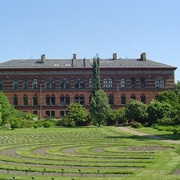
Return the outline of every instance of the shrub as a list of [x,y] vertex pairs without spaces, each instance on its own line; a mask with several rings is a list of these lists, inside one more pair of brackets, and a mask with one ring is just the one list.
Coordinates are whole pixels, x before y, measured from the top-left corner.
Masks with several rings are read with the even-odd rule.
[[138,122],[132,122],[131,125],[133,128],[141,128],[142,126],[142,124]]

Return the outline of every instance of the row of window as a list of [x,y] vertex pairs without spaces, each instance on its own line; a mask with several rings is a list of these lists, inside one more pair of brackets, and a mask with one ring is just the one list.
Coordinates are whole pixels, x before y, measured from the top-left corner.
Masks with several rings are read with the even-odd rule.
[[[46,117],[57,117],[55,111],[56,110],[47,110],[45,111]],[[57,116],[62,117],[70,111],[65,110],[61,110],[60,112],[59,110],[59,115]],[[32,113],[36,115],[38,115],[38,111],[37,110],[33,110],[33,112]],[[25,112],[27,112],[27,110],[22,111]]]
[[[48,94],[45,98],[45,105],[48,106],[55,106],[56,102],[56,97],[54,95],[50,96]],[[64,96],[59,97],[59,105],[62,106],[66,106],[70,104],[70,96],[68,95]],[[85,99],[83,95],[75,95],[74,100],[74,102],[79,102],[80,104],[84,105]],[[22,105],[24,106],[28,106],[28,96],[24,95],[22,99]],[[120,104],[126,104],[126,95],[124,94],[122,94],[120,98]],[[16,95],[14,95],[13,100],[13,105],[18,106],[19,104],[18,96]],[[32,104],[33,106],[37,106],[38,104],[38,97],[36,96],[32,98]],[[111,93],[108,97],[109,99],[109,104],[113,105],[114,103],[114,97]],[[143,93],[140,98],[141,98],[141,102],[146,103],[146,97]],[[131,97],[131,99],[136,99],[136,95],[134,94],[132,94]],[[90,94],[89,99],[89,104],[90,104],[92,96]]]
[[[79,88],[81,89],[85,87],[85,85],[84,78],[75,78],[74,81],[74,88],[79,89]],[[45,89],[55,89],[56,87],[56,80],[54,79],[46,79],[44,86],[45,86]],[[67,78],[63,79],[60,79],[59,84],[59,88],[64,89],[69,89],[70,87],[70,80]],[[106,78],[108,79],[103,79],[103,83],[102,87],[105,88],[112,88],[113,86],[113,80],[109,78],[110,79]],[[155,87],[161,87],[161,88],[165,86],[165,82],[164,78],[156,78],[155,81]],[[18,79],[16,77],[14,80],[13,78],[12,87],[14,89],[18,89],[19,85]],[[120,88],[125,88],[126,86],[126,80],[125,78],[121,78],[118,87],[120,86]],[[34,79],[32,82],[32,89],[37,89],[39,86],[38,79]],[[24,89],[28,89],[28,79],[25,78],[22,83],[22,88]],[[131,88],[135,88],[136,86],[136,80],[135,78],[131,78],[130,82],[130,86]],[[145,82],[145,78],[141,78],[140,83],[141,88],[145,88],[146,84]],[[90,89],[91,87],[92,89],[93,85],[92,79],[89,79],[89,83],[88,85]],[[3,89],[3,81],[4,80],[0,79],[0,89]]]

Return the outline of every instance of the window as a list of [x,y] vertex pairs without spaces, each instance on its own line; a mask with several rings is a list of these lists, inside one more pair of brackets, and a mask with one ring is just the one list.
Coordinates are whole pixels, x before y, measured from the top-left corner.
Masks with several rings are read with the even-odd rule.
[[36,78],[33,80],[32,87],[33,89],[37,89],[38,87],[38,80]]
[[132,99],[136,100],[136,96],[137,95],[133,94],[131,95],[131,99]]
[[93,80],[91,79],[89,79],[89,88],[93,88]]
[[136,85],[135,78],[131,78],[131,88],[135,88]]
[[112,79],[104,79],[103,82],[103,87],[106,88],[111,88],[112,86]]
[[14,106],[18,105],[18,99],[17,95],[14,95],[13,100],[13,105],[16,105]]
[[28,98],[26,94],[23,98],[23,105],[28,105]]
[[79,88],[84,88],[84,79],[82,78],[80,79]]
[[78,96],[80,95],[75,95],[75,99],[74,99],[76,103],[78,102],[82,105],[84,105],[84,96],[82,95]]
[[38,114],[38,111],[37,110],[33,110],[33,114],[36,115]]
[[74,81],[75,88],[79,88],[79,79],[77,77]]
[[146,102],[146,97],[143,93],[141,96],[141,102],[145,104]]
[[34,106],[38,105],[38,98],[39,97],[35,96],[33,98],[33,104]]
[[120,82],[120,86],[121,88],[125,88],[126,85],[125,78],[121,78]]
[[66,89],[69,89],[70,87],[70,83],[69,79],[66,78],[64,82],[65,82],[64,85]]
[[46,105],[49,106],[54,106],[55,104],[55,96],[53,95],[51,96],[47,95],[46,98]]
[[55,117],[55,111],[53,110],[49,111],[51,110],[47,110],[46,112],[46,116],[49,117]]
[[60,113],[60,117],[62,117],[66,114],[68,114],[68,111],[64,110],[61,110]]
[[145,88],[145,78],[141,78],[141,88]]
[[3,81],[4,80],[0,79],[0,90],[4,89],[3,88]]
[[50,83],[51,83],[50,79],[46,79],[45,86],[46,89],[50,89]]
[[123,93],[121,96],[121,104],[126,104],[126,97]]
[[51,79],[51,85],[50,83],[51,89],[55,89],[55,79]]
[[108,96],[109,100],[109,104],[112,105],[114,104],[114,98],[113,94],[111,94]]
[[60,79],[60,88],[63,89],[64,89],[64,83],[65,85],[64,79]]
[[104,79],[103,82],[103,87],[106,88],[108,87],[108,84],[107,79]]
[[24,79],[22,85],[23,90],[24,89],[28,89],[28,80],[26,79]]
[[161,88],[165,87],[165,83],[164,78],[156,78],[155,81],[155,87],[161,87]]
[[69,95],[64,96],[63,94],[60,98],[60,105],[64,106],[65,105],[69,105],[70,103],[70,99]]
[[160,87],[162,87],[160,88],[165,87],[165,83],[164,78],[160,78]]
[[80,88],[84,88],[84,79],[82,78],[78,79],[77,77],[74,81],[74,84],[76,89]]
[[13,89],[17,89],[18,87],[18,79],[16,77],[13,81]]

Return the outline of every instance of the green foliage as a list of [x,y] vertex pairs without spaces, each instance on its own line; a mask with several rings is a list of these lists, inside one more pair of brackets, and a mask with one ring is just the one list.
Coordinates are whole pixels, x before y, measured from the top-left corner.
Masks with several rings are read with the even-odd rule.
[[131,121],[135,120],[135,121],[143,123],[147,119],[148,115],[146,109],[146,105],[141,102],[132,99],[125,107],[125,115],[126,119],[129,119]]
[[95,55],[97,56],[93,58],[93,63],[92,68],[93,66],[93,80],[92,78],[93,84],[93,89],[92,92],[94,96],[95,94],[99,89],[100,91],[100,72],[99,63],[100,59],[98,55]]
[[109,114],[108,115],[107,122],[106,120],[106,125],[116,125],[118,122],[117,110],[110,110]]
[[55,122],[50,120],[45,120],[43,123],[43,127],[46,128],[52,127],[55,126]]
[[138,122],[132,122],[131,125],[133,128],[141,128],[142,126],[142,124]]
[[0,125],[3,124],[7,124],[5,123],[7,119],[13,116],[14,116],[16,117],[18,113],[17,110],[13,109],[15,108],[10,104],[8,99],[3,92],[0,92],[0,102],[1,108],[0,112],[1,110],[2,123]]
[[67,108],[68,112],[69,113],[65,115],[62,120],[62,125],[67,126],[79,126],[84,125],[84,122],[86,122],[88,118],[88,113],[84,107],[79,103],[71,103]]
[[109,101],[108,103],[108,98],[104,91],[102,90],[98,90],[92,98],[90,105],[90,110],[89,108],[90,115],[90,119],[91,117],[96,125],[97,123],[99,127],[107,118],[111,109],[110,108]]
[[154,101],[150,103],[147,108],[149,123],[150,121],[153,125],[153,123],[157,123],[158,119],[161,119],[165,117],[170,118],[173,112],[172,106],[169,104],[164,102],[162,103],[158,101]]

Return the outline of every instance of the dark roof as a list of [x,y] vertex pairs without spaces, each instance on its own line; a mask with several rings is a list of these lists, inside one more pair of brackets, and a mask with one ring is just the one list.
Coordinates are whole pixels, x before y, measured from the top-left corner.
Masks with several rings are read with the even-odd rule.
[[[12,60],[1,63],[0,64],[0,69],[14,69],[21,68],[19,69],[34,68],[82,68],[84,67],[88,68],[92,67],[92,65],[93,59],[45,59],[44,63],[43,61],[42,63],[40,59],[19,59],[15,60]],[[105,68],[152,68],[172,68],[176,69],[176,67],[175,67],[161,63],[150,60],[147,60],[143,61],[140,59],[119,59],[115,60],[109,59],[101,59],[100,62],[100,67]]]

